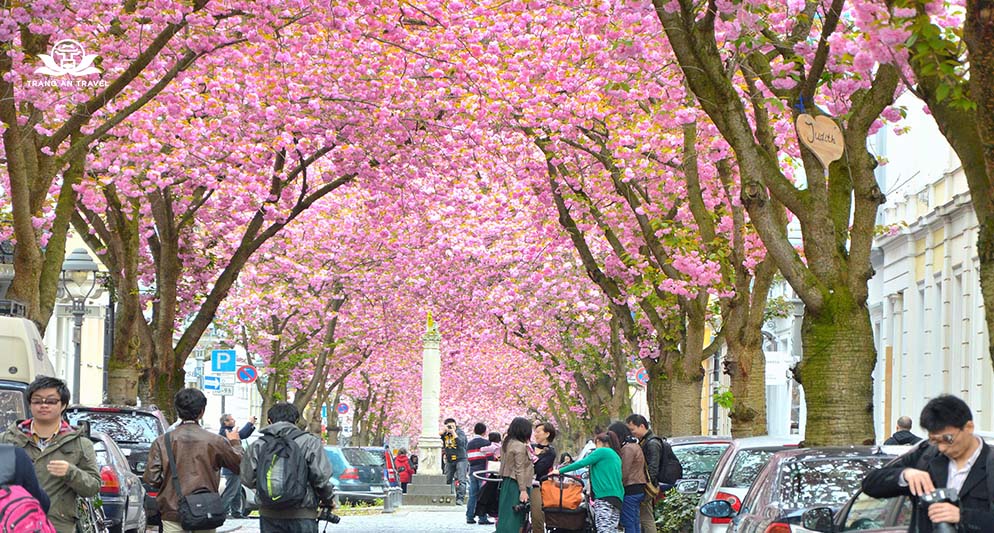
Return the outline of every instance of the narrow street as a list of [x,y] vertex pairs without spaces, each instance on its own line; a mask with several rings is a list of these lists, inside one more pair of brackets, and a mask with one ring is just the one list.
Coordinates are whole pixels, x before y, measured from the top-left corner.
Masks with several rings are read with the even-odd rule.
[[[430,533],[439,532],[492,533],[495,526],[475,525],[465,524],[465,510],[460,508],[442,508],[422,506],[409,506],[389,514],[377,513],[379,514],[342,516],[340,524],[329,524],[319,521],[319,532],[324,533],[350,532],[348,533]],[[245,520],[228,520],[216,533],[259,533],[259,522],[256,518]]]

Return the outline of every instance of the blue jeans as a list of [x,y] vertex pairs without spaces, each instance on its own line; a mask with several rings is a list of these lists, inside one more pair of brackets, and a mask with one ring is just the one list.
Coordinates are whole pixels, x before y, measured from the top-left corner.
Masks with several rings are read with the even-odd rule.
[[481,487],[481,481],[473,475],[471,470],[469,474],[468,494],[466,516],[467,521],[472,520],[477,516],[481,518],[486,518],[485,514],[477,515],[476,508]]
[[642,533],[640,518],[640,505],[645,497],[644,493],[630,495],[626,494],[623,499],[620,519],[620,523],[624,528],[625,533]]

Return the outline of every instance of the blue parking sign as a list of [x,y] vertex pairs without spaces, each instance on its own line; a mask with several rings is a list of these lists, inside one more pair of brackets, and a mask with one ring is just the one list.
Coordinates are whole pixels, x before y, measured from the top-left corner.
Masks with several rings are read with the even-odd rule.
[[232,373],[236,371],[236,354],[235,350],[212,350],[211,355],[211,371],[214,373],[230,372]]

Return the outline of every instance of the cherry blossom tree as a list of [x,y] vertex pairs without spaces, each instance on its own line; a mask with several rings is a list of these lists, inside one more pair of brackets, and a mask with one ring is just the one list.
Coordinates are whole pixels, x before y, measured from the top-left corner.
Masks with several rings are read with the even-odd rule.
[[[900,71],[891,64],[876,64],[860,52],[867,45],[848,31],[844,21],[845,2],[735,3],[716,1],[704,3],[659,0],[652,3],[692,94],[734,152],[742,182],[740,197],[771,257],[806,306],[802,330],[804,356],[794,375],[803,384],[808,405],[807,441],[817,445],[859,442],[873,438],[871,373],[876,360],[867,306],[867,281],[872,274],[869,257],[877,208],[885,200],[874,179],[875,158],[866,147],[866,136],[879,126],[878,117],[893,103]],[[839,115],[845,142],[845,157],[823,170],[811,151],[798,149],[796,142],[777,144],[777,133],[787,130],[800,112]],[[800,222],[805,258],[791,244],[776,213],[781,204]],[[790,179],[794,161],[802,162],[807,186],[802,189]]]
[[0,9],[0,49],[0,122],[3,126],[2,153],[5,171],[0,178],[0,186],[11,200],[4,210],[12,223],[0,235],[15,240],[14,278],[6,296],[25,302],[29,316],[43,332],[54,309],[67,235],[77,198],[76,188],[82,182],[93,157],[92,152],[115,128],[125,123],[201,58],[215,55],[252,33],[251,27],[276,22],[282,2],[236,2],[220,3],[199,0],[192,2],[120,2],[98,1],[75,6],[53,0],[3,5]]

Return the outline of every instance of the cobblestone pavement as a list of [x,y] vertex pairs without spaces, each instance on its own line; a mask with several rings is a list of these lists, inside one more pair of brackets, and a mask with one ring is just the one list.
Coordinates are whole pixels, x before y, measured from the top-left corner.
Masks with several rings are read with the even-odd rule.
[[[362,516],[342,516],[340,523],[327,525],[323,522],[319,523],[319,532],[336,533],[429,533],[439,532],[494,533],[494,526],[466,524],[464,508],[442,508],[422,506],[404,506],[395,513],[387,514],[382,513]],[[216,533],[259,533],[259,523],[256,518],[246,520],[228,520]]]

